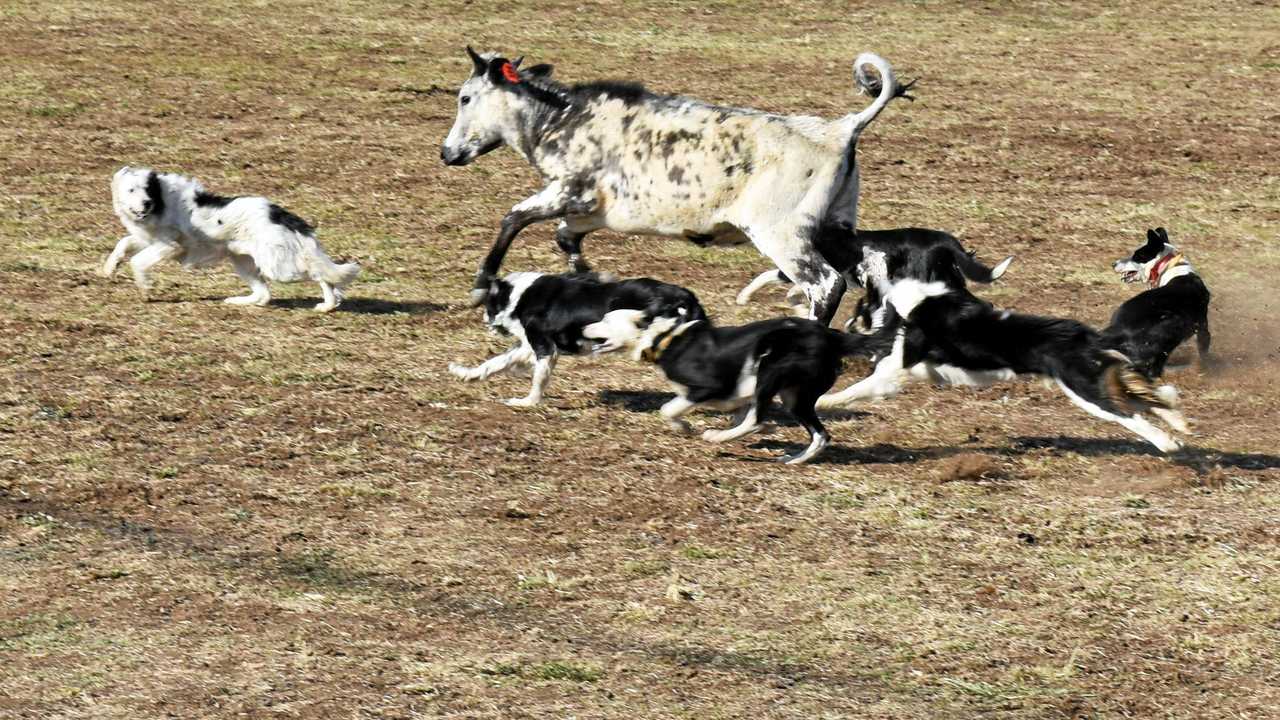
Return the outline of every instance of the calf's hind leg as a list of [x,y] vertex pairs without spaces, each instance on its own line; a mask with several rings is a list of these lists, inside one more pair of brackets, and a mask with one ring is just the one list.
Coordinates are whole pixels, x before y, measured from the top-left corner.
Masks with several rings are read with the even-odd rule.
[[809,302],[809,318],[828,326],[837,311],[847,285],[844,276],[833,267],[814,246],[805,229],[791,228],[772,235],[763,243],[758,240],[756,233],[748,233],[756,247],[774,262],[781,274],[791,279],[793,283],[803,291]]

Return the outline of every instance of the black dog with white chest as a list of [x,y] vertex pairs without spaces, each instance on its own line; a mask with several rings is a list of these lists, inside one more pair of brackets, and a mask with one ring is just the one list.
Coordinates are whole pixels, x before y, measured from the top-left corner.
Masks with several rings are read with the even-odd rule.
[[872,250],[860,265],[864,280],[879,287],[891,309],[884,328],[865,338],[879,359],[872,374],[844,390],[819,399],[820,408],[843,407],[855,401],[895,396],[907,379],[923,379],[939,384],[985,386],[1026,374],[1052,378],[1073,403],[1091,415],[1120,424],[1167,453],[1179,449],[1181,443],[1143,416],[1150,413],[1181,433],[1189,432],[1185,421],[1176,407],[1176,392],[1171,386],[1157,386],[1134,367],[1122,353],[1105,347],[1098,332],[1075,320],[1022,314],[996,308],[964,289],[948,288],[944,282],[926,283],[911,279],[889,282],[883,254]]
[[631,310],[610,311],[601,322],[586,326],[583,335],[600,341],[603,352],[630,346],[635,359],[655,363],[675,387],[678,395],[662,406],[660,413],[672,427],[684,433],[691,429],[681,417],[698,407],[742,411],[734,428],[705,431],[701,437],[710,442],[726,442],[760,430],[759,416],[775,395],[810,435],[810,444],[801,452],[781,458],[784,463],[797,464],[810,460],[827,446],[831,439],[815,412],[816,400],[834,384],[846,356],[865,353],[868,336],[841,333],[811,319],[777,318],[734,327],[716,327],[706,320],[688,321],[682,318]]
[[538,404],[542,398],[559,354],[579,355],[592,344],[583,338],[583,328],[602,319],[610,311],[628,309],[668,315],[690,320],[704,319],[706,315],[696,296],[687,289],[647,278],[613,281],[594,274],[547,274],[532,272],[517,272],[491,282],[485,301],[485,321],[493,330],[516,337],[520,342],[510,350],[472,368],[450,363],[449,372],[464,380],[479,380],[512,368],[533,368],[533,383],[528,396],[504,401],[509,406],[526,407]]
[[[942,282],[951,288],[965,288],[966,280],[983,283],[992,283],[1004,274],[1013,260],[1011,255],[992,268],[983,264],[952,235],[943,231],[913,227],[877,230],[858,229],[854,231],[836,224],[827,223],[821,226],[815,236],[815,247],[832,266],[842,273],[850,284],[862,284],[855,270],[868,250],[884,253],[890,279],[894,281],[911,278],[925,282]],[[858,302],[846,330],[872,331],[882,325],[885,311],[883,299],[875,285],[864,285],[865,294]],[[744,306],[757,291],[770,284],[790,282],[779,269],[757,275],[737,296],[736,303]]]
[[1146,282],[1151,288],[1123,303],[1112,316],[1111,323],[1102,333],[1104,344],[1126,355],[1137,368],[1149,377],[1161,377],[1171,352],[1194,334],[1201,364],[1207,360],[1211,338],[1208,322],[1209,292],[1203,281],[1178,249],[1171,243],[1164,228],[1147,231],[1147,242],[1126,259],[1118,260],[1113,267],[1125,283]]

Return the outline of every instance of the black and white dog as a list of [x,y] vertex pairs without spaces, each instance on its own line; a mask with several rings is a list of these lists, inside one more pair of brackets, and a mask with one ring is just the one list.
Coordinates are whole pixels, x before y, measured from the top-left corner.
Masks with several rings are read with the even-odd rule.
[[224,300],[231,304],[265,306],[271,300],[267,280],[291,282],[309,278],[320,285],[324,300],[314,308],[325,313],[341,303],[344,288],[355,278],[361,268],[355,263],[336,265],[319,245],[312,227],[301,218],[261,197],[226,198],[208,193],[197,179],[181,175],[125,166],[115,173],[111,182],[113,208],[128,232],[117,244],[104,263],[101,274],[108,277],[131,252],[136,254],[129,260],[137,286],[145,291],[150,285],[146,272],[154,265],[167,259],[176,259],[189,268],[213,266],[229,258],[237,274],[250,286],[251,294]]
[[953,289],[940,282],[926,283],[911,279],[887,283],[883,254],[871,250],[861,265],[865,279],[880,286],[893,314],[884,327],[872,336],[871,346],[892,345],[886,353],[880,346],[874,373],[845,390],[820,398],[819,408],[842,407],[858,400],[895,396],[907,379],[924,379],[940,384],[984,386],[1025,373],[1052,378],[1073,403],[1095,417],[1118,423],[1167,453],[1178,449],[1182,444],[1143,416],[1149,412],[1180,433],[1190,432],[1175,405],[1177,393],[1170,385],[1156,387],[1120,353],[1106,346],[1098,332],[1074,320],[1028,315],[999,310],[963,289]]
[[514,336],[519,342],[515,347],[472,368],[451,362],[448,370],[462,380],[480,380],[505,370],[533,366],[532,388],[526,397],[506,400],[505,405],[530,408],[541,401],[559,355],[575,355],[591,349],[592,342],[584,339],[583,328],[602,319],[611,311],[626,309],[662,314],[689,320],[705,319],[706,315],[696,296],[685,288],[645,278],[612,282],[594,274],[547,274],[532,272],[516,272],[491,282],[485,297],[485,320],[492,330]]
[[[1014,259],[1011,255],[992,268],[976,260],[974,251],[967,251],[955,237],[943,231],[911,227],[892,229],[851,231],[847,228],[828,224],[819,229],[816,239],[818,249],[832,266],[842,273],[850,284],[860,283],[855,270],[868,249],[885,253],[890,281],[912,278],[926,282],[940,281],[952,288],[964,288],[966,279],[976,282],[992,283],[1004,274]],[[878,328],[883,324],[884,302],[874,285],[868,285],[845,330],[859,329],[865,332]],[[755,293],[769,285],[790,283],[789,278],[779,269],[761,273],[739,292],[735,302],[740,305],[748,304]],[[789,302],[795,290],[794,285],[788,294]]]
[[691,431],[682,416],[697,408],[742,411],[734,428],[705,431],[701,437],[711,443],[735,440],[763,428],[758,418],[775,395],[809,433],[811,442],[803,451],[780,459],[794,465],[810,460],[829,445],[830,437],[815,412],[815,402],[836,382],[846,356],[864,353],[870,336],[843,334],[811,319],[777,318],[734,327],[717,327],[706,321],[633,310],[616,310],[583,330],[585,337],[599,340],[602,352],[630,346],[634,359],[656,363],[676,389],[678,395],[661,407],[661,415],[677,432]]
[[1132,256],[1115,262],[1113,268],[1125,283],[1146,282],[1151,288],[1123,303],[1112,316],[1110,325],[1102,331],[1104,345],[1119,351],[1128,357],[1136,368],[1153,378],[1160,378],[1171,353],[1194,333],[1201,363],[1207,359],[1211,339],[1208,322],[1209,290],[1182,253],[1170,242],[1164,227],[1147,231],[1147,242],[1133,252]]

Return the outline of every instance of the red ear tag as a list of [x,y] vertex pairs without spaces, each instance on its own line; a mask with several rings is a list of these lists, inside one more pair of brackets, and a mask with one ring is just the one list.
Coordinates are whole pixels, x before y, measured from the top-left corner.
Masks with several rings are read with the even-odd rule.
[[504,62],[501,68],[502,75],[507,81],[513,84],[517,84],[520,82],[520,78],[516,70],[510,62]]

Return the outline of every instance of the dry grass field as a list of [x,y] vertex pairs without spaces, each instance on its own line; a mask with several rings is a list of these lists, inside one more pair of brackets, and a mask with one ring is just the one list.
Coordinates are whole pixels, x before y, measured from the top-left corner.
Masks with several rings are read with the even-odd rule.
[[[1280,718],[1280,357],[1280,251],[1280,9],[1272,2],[1096,3],[612,2],[156,2],[51,0],[0,4],[0,717],[11,718]],[[1171,372],[1197,433],[1188,451],[1166,458],[1033,380],[980,391],[913,386],[901,396],[832,418],[833,448],[811,467],[770,462],[805,436],[782,417],[777,432],[718,447],[668,433],[654,412],[669,391],[654,369],[614,357],[563,360],[544,408],[518,411],[497,401],[526,391],[526,378],[459,384],[444,367],[506,349],[463,301],[504,210],[539,187],[536,174],[507,149],[464,168],[444,168],[437,157],[469,66],[465,44],[554,63],[561,79],[634,78],[657,90],[780,112],[837,116],[867,102],[852,92],[851,59],[874,49],[919,83],[917,102],[895,102],[862,137],[862,225],[946,228],[989,260],[1018,255],[1005,281],[979,291],[1003,306],[1102,323],[1131,292],[1108,269],[1155,225],[1167,226],[1214,290],[1215,365]],[[109,174],[125,162],[190,172],[223,194],[264,193],[317,224],[325,246],[366,266],[341,311],[317,316],[314,285],[279,286],[273,306],[255,311],[219,302],[242,288],[229,268],[197,273],[160,265],[157,289],[145,300],[123,272],[108,280],[94,272],[123,231],[110,209]],[[601,232],[586,241],[597,268],[686,284],[726,323],[785,313],[779,290],[749,308],[732,305],[734,292],[769,263],[748,247],[722,249]],[[505,269],[561,269],[549,225],[519,236]]]

